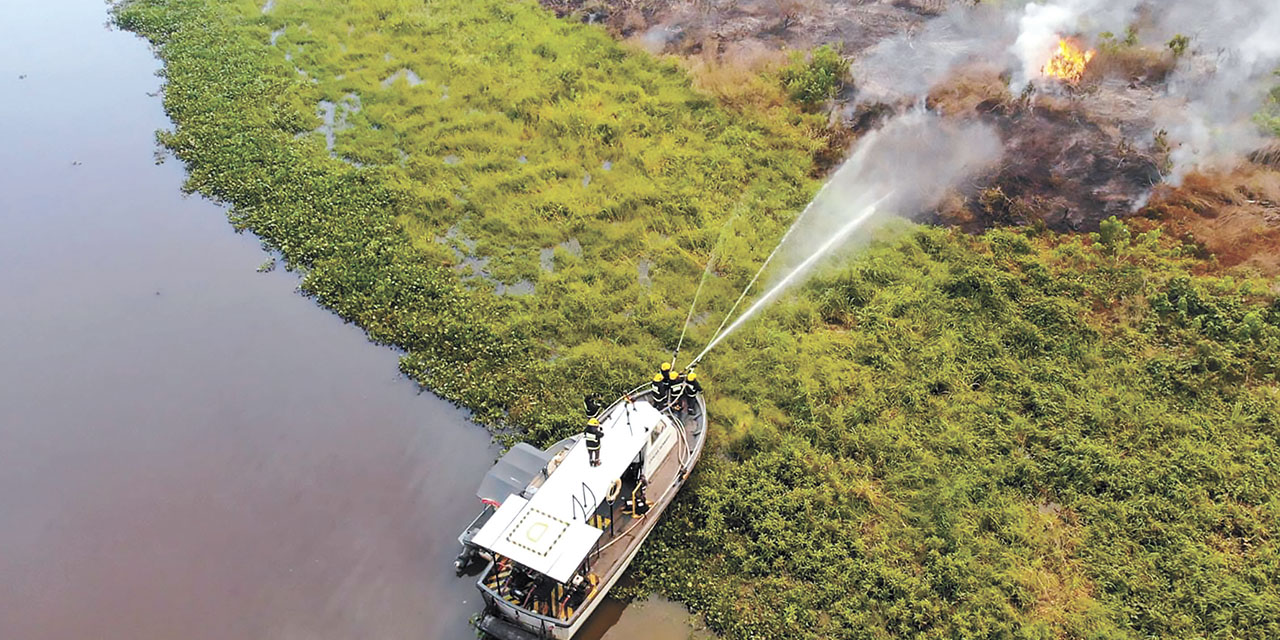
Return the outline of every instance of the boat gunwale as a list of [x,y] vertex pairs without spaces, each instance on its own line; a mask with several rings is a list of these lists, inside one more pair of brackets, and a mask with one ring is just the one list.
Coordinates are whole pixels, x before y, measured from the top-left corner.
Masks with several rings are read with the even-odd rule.
[[[562,629],[571,629],[584,622],[611,588],[614,575],[622,573],[656,526],[656,521],[675,498],[675,494],[689,477],[689,472],[699,460],[707,437],[707,424],[705,400],[701,393],[694,397],[699,405],[699,414],[695,419],[701,428],[690,446],[687,458],[680,462],[680,468],[661,496],[655,501],[655,524],[649,528],[645,535],[635,540],[634,545],[625,548],[630,549],[626,561],[622,563],[612,572],[601,578],[601,583],[610,583],[604,592],[589,597],[590,606],[580,608],[567,620],[549,616],[515,605],[484,584],[484,577],[489,575],[496,563],[496,557],[489,560],[476,583],[488,605],[509,608],[518,616],[526,616]],[[649,385],[641,385],[622,395],[599,413],[603,415],[613,411],[622,404],[652,394]],[[615,534],[608,543],[596,551],[597,555],[627,534],[631,529]],[[678,428],[687,428],[679,418],[675,418]],[[669,408],[660,410],[665,416],[672,417]],[[510,621],[520,626],[520,620]]]

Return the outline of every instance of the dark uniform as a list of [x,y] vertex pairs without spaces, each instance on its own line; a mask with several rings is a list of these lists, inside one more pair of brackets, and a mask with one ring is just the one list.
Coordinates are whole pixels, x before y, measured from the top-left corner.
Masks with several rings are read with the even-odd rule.
[[670,400],[670,385],[666,375],[659,373],[654,376],[651,388],[653,400],[653,404],[660,409],[666,406]]
[[600,449],[603,432],[597,420],[591,419],[584,431],[591,466],[598,466],[600,463]]
[[637,483],[627,504],[627,508],[635,518],[643,517],[648,511],[650,507],[648,503],[645,493],[647,486],[647,481],[642,474],[638,478]]
[[678,411],[682,411],[682,403],[684,392],[686,385],[686,380],[685,376],[673,370],[668,374],[668,382],[670,390],[670,405],[673,410]]
[[685,379],[682,395],[680,402],[684,411],[691,415],[696,415],[696,410],[698,406],[696,398],[702,391],[702,387],[700,383],[697,379],[696,373],[690,372]]

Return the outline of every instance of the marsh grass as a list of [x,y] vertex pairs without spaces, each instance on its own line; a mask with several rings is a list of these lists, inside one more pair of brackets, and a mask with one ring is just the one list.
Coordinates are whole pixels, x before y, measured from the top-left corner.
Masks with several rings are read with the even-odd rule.
[[[1280,637],[1280,559],[1277,555],[1280,315],[1270,283],[1243,276],[1200,277],[1193,247],[1111,221],[1103,234],[1069,237],[997,230],[979,237],[917,226],[890,230],[857,257],[832,266],[735,335],[703,365],[713,411],[710,452],[635,567],[642,584],[681,598],[727,636],[745,638],[1009,638]],[[817,184],[808,177],[821,147],[811,116],[777,101],[738,100],[728,109],[694,88],[679,66],[615,44],[599,29],[558,21],[531,2],[468,0],[326,2],[222,0],[135,0],[119,8],[117,22],[152,39],[165,63],[165,106],[176,127],[159,138],[189,167],[188,189],[229,204],[232,222],[278,249],[310,295],[380,341],[405,350],[401,369],[435,391],[472,409],[480,422],[543,443],[578,429],[581,393],[614,394],[633,385],[674,346],[694,285],[726,221],[735,216],[704,308],[724,311]],[[330,151],[319,113],[323,102],[346,105]],[[715,312],[691,329],[691,344],[704,343],[720,317]],[[531,295],[496,295],[497,284],[535,283]],[[484,264],[484,277],[467,277],[463,264]]]

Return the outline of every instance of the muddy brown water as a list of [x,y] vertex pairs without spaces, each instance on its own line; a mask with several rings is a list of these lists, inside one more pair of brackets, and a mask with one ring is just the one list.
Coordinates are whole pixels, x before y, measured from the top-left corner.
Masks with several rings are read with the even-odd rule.
[[[255,272],[267,257],[252,236],[234,234],[219,205],[179,194],[184,170],[172,160],[157,167],[152,132],[168,125],[156,96],[158,63],[142,40],[107,28],[102,0],[11,4],[0,27],[0,487],[0,639],[42,639],[470,638],[467,620],[480,604],[472,581],[451,572],[457,531],[478,507],[472,490],[498,451],[464,413],[397,376],[396,352],[367,343],[364,334],[294,292],[298,279],[287,271]],[[687,637],[687,615],[680,606],[657,600],[631,606],[609,603],[587,638]]]

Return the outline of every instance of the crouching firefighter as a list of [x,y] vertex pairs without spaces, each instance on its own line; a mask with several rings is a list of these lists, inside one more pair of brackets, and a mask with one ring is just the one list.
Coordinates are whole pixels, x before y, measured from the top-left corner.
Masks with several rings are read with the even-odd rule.
[[598,419],[593,417],[588,420],[587,425],[584,431],[589,457],[591,467],[600,466],[600,450],[603,433]]
[[623,512],[629,514],[636,518],[641,518],[649,511],[650,507],[645,492],[647,485],[647,481],[643,475],[640,475],[630,497],[627,501]]
[[665,383],[667,391],[667,395],[666,402],[658,408],[667,409],[676,409],[682,393],[685,379],[683,375],[674,370],[671,370],[666,373],[666,378]]

